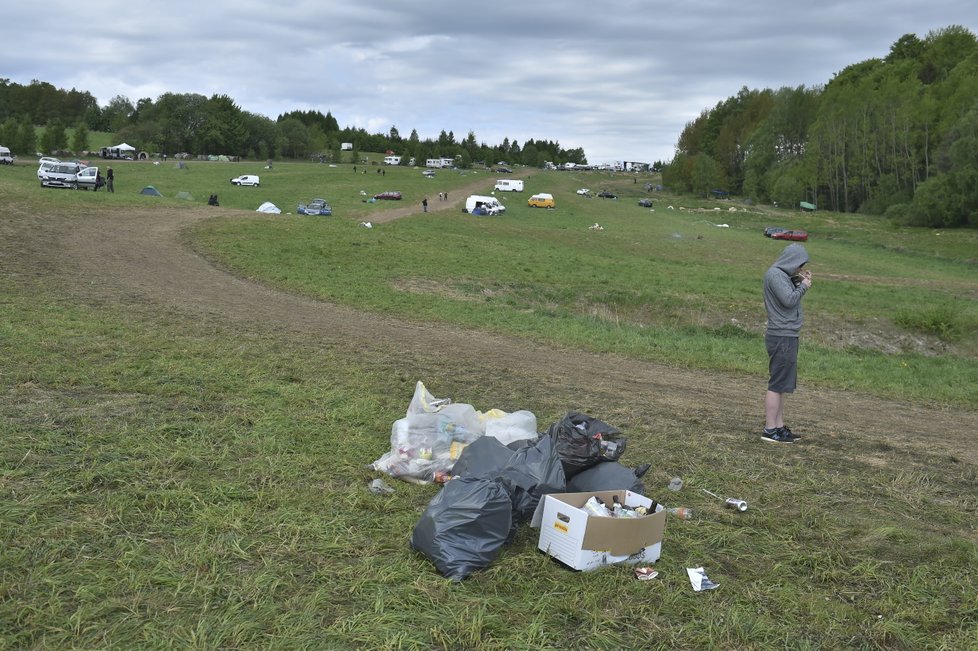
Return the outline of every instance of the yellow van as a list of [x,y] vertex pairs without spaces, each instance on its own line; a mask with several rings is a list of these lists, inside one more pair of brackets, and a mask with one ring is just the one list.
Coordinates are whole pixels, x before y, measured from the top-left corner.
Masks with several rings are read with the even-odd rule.
[[555,203],[552,194],[546,193],[539,193],[532,196],[528,199],[528,205],[531,207],[546,208],[551,209],[555,207]]

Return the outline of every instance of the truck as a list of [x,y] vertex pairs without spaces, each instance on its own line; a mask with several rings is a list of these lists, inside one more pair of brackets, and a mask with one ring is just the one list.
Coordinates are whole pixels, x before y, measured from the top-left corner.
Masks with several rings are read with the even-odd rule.
[[477,215],[496,215],[505,212],[505,207],[493,196],[471,195],[466,199],[465,208],[465,212]]
[[495,183],[495,191],[517,191],[522,192],[524,189],[524,180],[502,179],[498,179]]

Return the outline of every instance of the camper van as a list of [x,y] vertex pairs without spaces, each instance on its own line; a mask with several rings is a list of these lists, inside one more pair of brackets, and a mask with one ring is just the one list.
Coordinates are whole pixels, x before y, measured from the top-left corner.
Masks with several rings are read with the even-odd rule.
[[399,165],[401,161],[402,156],[392,155],[387,155],[384,159],[384,164],[389,165]]
[[528,206],[533,207],[553,209],[555,206],[553,195],[548,193],[539,193],[530,197],[528,201]]
[[505,207],[496,198],[491,196],[471,195],[466,200],[465,207],[465,211],[471,214],[480,215],[494,215],[499,214],[505,211]]
[[524,180],[498,179],[495,184],[495,191],[524,191]]
[[13,164],[13,159],[10,149],[4,146],[0,146],[0,164]]

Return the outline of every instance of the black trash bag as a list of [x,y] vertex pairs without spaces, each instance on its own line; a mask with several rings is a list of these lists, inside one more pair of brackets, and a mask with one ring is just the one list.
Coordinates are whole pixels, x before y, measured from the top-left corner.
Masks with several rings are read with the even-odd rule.
[[463,449],[452,469],[452,474],[461,477],[494,477],[497,470],[506,466],[515,451],[492,436],[481,436]]
[[602,461],[616,461],[624,451],[627,440],[620,436],[620,431],[613,427],[588,415],[578,412],[568,412],[563,418],[550,426],[546,434],[554,439],[557,452],[564,467],[565,475],[568,480],[578,473]]
[[472,573],[488,566],[497,556],[501,548],[510,538],[512,519],[512,499],[502,483],[494,480],[461,477],[449,481],[430,502],[413,531],[410,542],[411,548],[425,555],[445,577],[457,582],[466,578]]
[[637,469],[631,469],[617,462],[602,462],[582,471],[569,480],[567,486],[567,492],[595,492],[613,490],[627,490],[644,495],[644,484],[641,479],[648,467],[647,465]]
[[497,473],[498,479],[506,485],[512,498],[514,526],[519,523],[529,521],[543,495],[553,493],[566,492],[566,480],[562,463],[551,437],[543,437],[531,446],[526,446],[512,454],[509,463]]

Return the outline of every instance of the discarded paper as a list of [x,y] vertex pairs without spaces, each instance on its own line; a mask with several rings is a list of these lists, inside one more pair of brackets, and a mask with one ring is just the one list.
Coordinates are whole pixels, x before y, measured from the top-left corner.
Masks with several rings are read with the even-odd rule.
[[686,568],[693,589],[697,592],[705,590],[710,590],[718,588],[720,585],[712,581],[708,578],[703,567],[697,568]]

